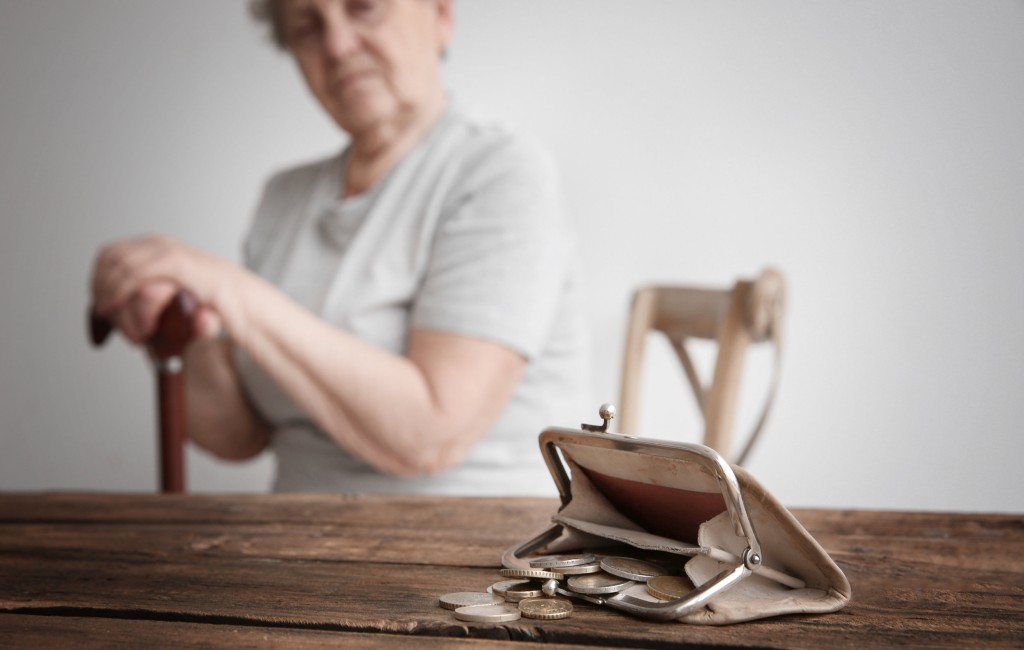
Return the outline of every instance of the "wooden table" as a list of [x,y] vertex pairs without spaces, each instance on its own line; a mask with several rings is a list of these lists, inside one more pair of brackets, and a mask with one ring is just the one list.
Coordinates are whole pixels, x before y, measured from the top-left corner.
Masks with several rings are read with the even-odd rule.
[[815,510],[793,511],[849,576],[854,602],[837,614],[784,617],[722,628],[647,622],[613,611],[580,603],[570,619],[544,622],[527,620],[498,625],[461,623],[436,603],[444,592],[483,590],[497,580],[501,551],[545,527],[557,504],[554,500],[302,495],[239,496],[68,494],[0,494],[0,647],[196,647],[274,645],[293,647],[481,647],[513,649],[513,641],[535,641],[570,647],[727,647],[856,648],[898,645],[959,648],[1024,646],[1024,516]]

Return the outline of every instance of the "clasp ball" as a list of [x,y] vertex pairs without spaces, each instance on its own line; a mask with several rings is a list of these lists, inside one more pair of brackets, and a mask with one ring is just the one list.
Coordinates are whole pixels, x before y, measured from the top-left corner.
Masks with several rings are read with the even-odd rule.
[[604,420],[608,421],[614,419],[616,412],[616,408],[613,404],[609,403],[605,403],[600,406],[599,411],[599,416]]

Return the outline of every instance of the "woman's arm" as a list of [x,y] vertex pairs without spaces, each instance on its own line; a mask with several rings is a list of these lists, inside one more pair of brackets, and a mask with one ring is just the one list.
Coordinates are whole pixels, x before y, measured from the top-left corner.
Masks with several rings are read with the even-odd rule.
[[[185,287],[196,295],[206,318],[216,315],[234,343],[242,347],[296,404],[347,450],[383,471],[401,475],[435,473],[456,465],[487,431],[514,390],[527,362],[519,353],[497,343],[440,331],[412,330],[406,357],[382,350],[324,322],[276,288],[249,271],[165,237],[154,236],[114,243],[101,251],[94,271],[93,290],[95,310],[119,324],[131,340],[146,340],[171,292],[151,290],[153,286]],[[215,436],[231,430],[230,440],[252,441],[253,447],[240,446],[246,451],[266,443],[266,435],[252,429],[253,415],[236,422],[239,412],[231,404],[245,404],[237,390],[222,392],[232,383],[206,367],[200,372],[210,393],[197,397],[194,436],[215,451],[220,445]],[[224,409],[219,417],[240,427],[220,431],[217,409]],[[205,388],[193,380],[189,396]]]
[[188,433],[191,438],[201,447],[219,457],[230,460],[242,460],[250,458],[264,450],[269,442],[270,427],[252,411],[242,392],[232,359],[232,343],[216,338],[202,338],[190,344],[185,353],[185,377]]
[[274,320],[244,317],[249,324],[240,342],[288,395],[343,447],[384,472],[406,476],[435,473],[456,465],[489,429],[510,397],[525,367],[525,359],[518,353],[497,343],[445,332],[414,329],[410,334],[406,357],[388,352],[334,328],[268,285],[248,287],[260,296],[243,302],[275,314]]

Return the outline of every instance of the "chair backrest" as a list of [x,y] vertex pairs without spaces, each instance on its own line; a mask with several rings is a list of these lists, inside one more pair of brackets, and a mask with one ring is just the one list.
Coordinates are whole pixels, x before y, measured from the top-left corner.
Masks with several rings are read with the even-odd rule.
[[[637,428],[641,373],[648,334],[652,331],[659,331],[668,338],[679,359],[703,416],[705,425],[704,444],[715,449],[730,461],[739,464],[745,460],[766,420],[778,381],[782,342],[782,325],[786,282],[779,271],[768,267],[754,280],[739,280],[729,289],[713,289],[683,286],[651,286],[638,289],[633,295],[626,339],[618,414],[619,430],[633,434]],[[757,342],[772,342],[775,348],[774,369],[765,406],[743,450],[734,456],[731,449],[731,436],[746,349],[748,345]],[[706,386],[702,383],[686,347],[686,341],[691,338],[714,340],[717,344],[717,354],[713,376]]]

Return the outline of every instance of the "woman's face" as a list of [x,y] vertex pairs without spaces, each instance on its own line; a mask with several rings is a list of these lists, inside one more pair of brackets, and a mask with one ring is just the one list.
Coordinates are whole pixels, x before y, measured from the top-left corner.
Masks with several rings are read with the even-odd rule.
[[284,0],[282,17],[285,39],[310,89],[337,124],[355,138],[376,128],[405,119],[428,106],[442,89],[440,75],[440,55],[450,40],[453,25],[451,0]]

